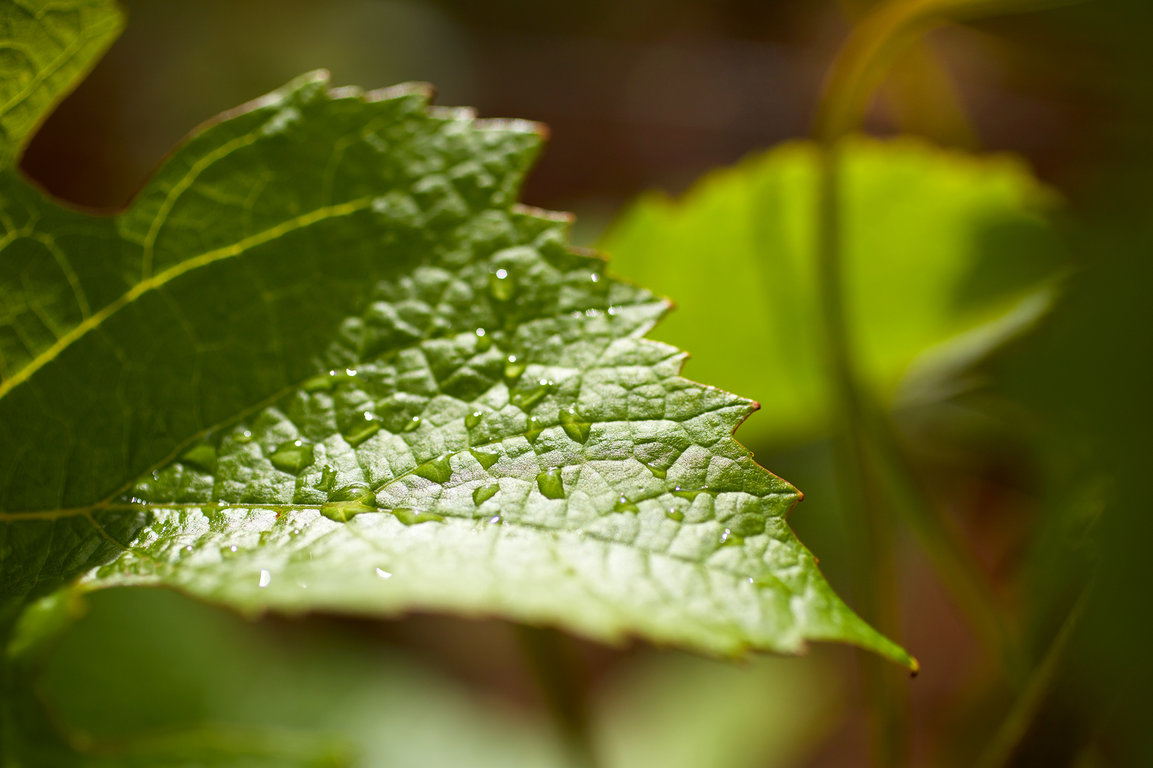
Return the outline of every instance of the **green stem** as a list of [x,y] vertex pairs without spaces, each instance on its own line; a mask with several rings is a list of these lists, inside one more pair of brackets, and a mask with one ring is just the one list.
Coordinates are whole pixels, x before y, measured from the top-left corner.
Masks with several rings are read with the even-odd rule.
[[546,701],[565,745],[571,768],[595,768],[598,764],[592,738],[586,688],[580,677],[581,670],[564,644],[566,638],[555,630],[531,627],[522,625],[517,627],[519,638],[527,661]]
[[[891,506],[917,535],[940,578],[970,622],[990,657],[998,660],[1012,679],[1019,668],[1016,646],[1001,617],[994,596],[960,540],[932,506],[905,463],[883,411],[866,396],[857,383],[846,316],[838,205],[838,156],[842,139],[858,128],[869,100],[890,65],[920,36],[951,21],[1066,4],[1078,0],[892,0],[880,6],[855,29],[834,63],[815,125],[815,133],[823,147],[819,194],[818,279],[826,352],[834,389],[835,413],[848,438],[841,450],[841,474],[846,480],[846,499],[851,503],[855,495],[863,500],[857,517],[865,526],[891,528],[886,509]],[[885,544],[883,534],[874,530],[863,537],[874,549],[869,567],[880,568],[880,575],[859,574],[874,590],[881,589],[891,566],[891,542]],[[868,601],[881,631],[891,631],[884,624],[886,598],[875,594]],[[863,496],[871,491],[881,498]]]
[[[998,660],[1012,656],[1010,641],[994,611],[995,602],[958,541],[950,535],[939,516],[928,506],[903,461],[880,409],[870,401],[858,383],[847,318],[839,203],[839,155],[843,138],[858,128],[869,100],[884,73],[908,45],[933,28],[954,19],[1054,5],[1053,0],[891,0],[859,24],[835,62],[814,128],[822,147],[818,195],[817,264],[818,288],[826,359],[832,384],[833,413],[836,417],[839,473],[844,503],[858,506],[848,517],[863,545],[857,556],[858,583],[868,585],[862,598],[865,613],[884,634],[896,634],[897,616],[893,585],[894,560],[890,504],[901,512],[925,546],[937,570]],[[876,764],[890,766],[907,763],[908,726],[902,694],[891,674],[871,660],[866,662],[865,677],[876,720]]]
[[[823,148],[819,191],[820,226],[817,241],[818,283],[826,359],[833,388],[833,410],[838,431],[835,439],[838,476],[853,538],[862,542],[854,558],[857,584],[865,585],[858,597],[863,613],[884,635],[896,635],[898,613],[894,598],[895,570],[891,519],[879,495],[869,457],[869,435],[859,388],[856,383],[844,307],[840,238],[838,146],[830,143]],[[875,765],[897,766],[907,763],[908,726],[903,695],[891,670],[880,659],[865,657],[863,675],[875,723]]]
[[977,764],[981,768],[1000,768],[1009,762],[1015,749],[1028,730],[1055,678],[1061,662],[1088,600],[1088,589],[1077,601],[1041,660],[1034,669],[993,739],[989,744]]

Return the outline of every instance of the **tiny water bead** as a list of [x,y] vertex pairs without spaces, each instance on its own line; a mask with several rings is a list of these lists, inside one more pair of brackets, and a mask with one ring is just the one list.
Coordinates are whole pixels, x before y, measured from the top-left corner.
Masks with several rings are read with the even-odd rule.
[[506,359],[503,374],[507,382],[511,384],[520,378],[527,368],[527,364],[519,359],[516,355],[509,355]]
[[529,417],[524,435],[530,443],[535,443],[545,429],[545,425],[535,417]]
[[267,588],[271,582],[271,574],[269,570],[265,569],[261,569],[259,574],[258,585],[259,588]]
[[281,443],[269,457],[270,461],[275,468],[281,471],[292,474],[298,474],[304,469],[312,464],[314,460],[314,448],[311,444],[298,439]]
[[360,514],[378,512],[377,508],[362,501],[333,501],[322,504],[319,511],[322,515],[336,522],[346,522]]
[[376,415],[369,411],[365,411],[354,418],[342,432],[342,436],[351,447],[357,447],[382,429],[382,423]]
[[450,464],[450,454],[443,454],[418,466],[413,472],[416,475],[432,481],[439,484],[447,483],[451,477],[452,471]]
[[499,484],[495,483],[479,486],[473,490],[472,497],[475,504],[479,506],[496,495],[499,491]]
[[685,516],[683,512],[674,508],[670,508],[665,513],[666,517],[678,523],[683,521]]
[[485,470],[490,468],[499,460],[500,455],[496,453],[488,452],[477,449],[470,449],[471,454]]
[[691,501],[701,494],[707,494],[712,492],[706,485],[704,488],[693,489],[684,488],[678,484],[671,493],[675,496]]
[[392,578],[393,574],[379,567],[375,567],[375,572],[378,577],[385,580]]
[[336,468],[330,465],[325,465],[322,469],[320,478],[314,483],[312,487],[317,490],[327,493],[331,492],[335,487],[337,477]]
[[336,383],[335,372],[315,376],[305,381],[302,386],[305,391],[310,393],[331,392]]
[[510,277],[509,273],[506,269],[500,268],[489,274],[488,289],[492,298],[500,302],[507,302],[512,298],[515,292],[515,287]]
[[483,418],[483,413],[480,411],[473,411],[465,415],[464,419],[465,425],[467,429],[472,429],[479,425]]
[[560,410],[558,414],[558,420],[563,429],[570,439],[583,444],[587,442],[591,431],[591,424],[582,418],[574,408]]
[[618,500],[614,505],[614,511],[624,513],[637,514],[639,511],[639,507],[633,503],[625,496],[621,495]]
[[645,465],[656,479],[665,479],[667,476],[667,470],[653,463],[647,463],[646,461]]
[[554,385],[553,381],[546,379],[540,379],[533,385],[526,389],[519,390],[510,396],[510,402],[525,411],[529,410],[550,393]]
[[475,348],[477,352],[484,352],[491,348],[492,344],[491,336],[489,336],[484,328],[476,328],[475,333],[477,339]]
[[443,516],[435,513],[407,508],[397,508],[390,511],[404,525],[409,526],[429,522],[436,522],[443,521]]
[[744,537],[731,531],[731,530],[726,527],[720,537],[720,544],[723,546],[738,546],[744,544]]
[[421,416],[414,416],[406,422],[405,422],[402,428],[402,432],[411,432],[417,429],[421,425],[422,421]]
[[543,495],[551,499],[560,499],[564,497],[564,487],[560,467],[552,467],[538,474],[537,479],[538,488]]

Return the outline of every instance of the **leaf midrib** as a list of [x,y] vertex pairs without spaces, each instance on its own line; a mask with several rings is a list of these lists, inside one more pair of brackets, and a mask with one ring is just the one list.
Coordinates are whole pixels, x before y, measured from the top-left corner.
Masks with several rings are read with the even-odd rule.
[[252,235],[234,243],[194,256],[136,284],[118,298],[80,322],[22,368],[0,384],[0,398],[27,380],[38,371],[57,357],[69,346],[99,326],[113,314],[150,291],[156,290],[189,271],[242,254],[249,250],[316,223],[355,213],[370,207],[379,196],[366,196],[342,203],[318,208],[287,220],[275,226]]

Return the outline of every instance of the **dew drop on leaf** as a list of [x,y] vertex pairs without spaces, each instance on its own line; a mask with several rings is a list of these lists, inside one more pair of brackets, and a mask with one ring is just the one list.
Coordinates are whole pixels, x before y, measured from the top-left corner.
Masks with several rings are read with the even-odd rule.
[[478,449],[471,449],[470,453],[481,465],[486,470],[492,467],[500,458],[500,454],[483,451]]
[[498,269],[489,275],[488,288],[489,292],[493,299],[502,302],[506,302],[510,300],[514,293],[514,286],[507,270],[503,269]]
[[499,484],[495,483],[479,486],[473,490],[472,497],[475,504],[480,505],[498,493],[499,489]]
[[580,416],[574,408],[570,408],[561,410],[558,415],[559,422],[567,435],[573,440],[582,444],[587,442],[591,429],[591,425]]
[[311,444],[300,440],[282,442],[268,458],[276,469],[291,474],[296,474],[313,463],[314,459],[314,449]]
[[416,475],[427,479],[442,485],[448,482],[451,477],[452,473],[449,454],[444,454],[418,466],[413,472]]
[[538,488],[543,495],[551,499],[559,499],[564,497],[564,490],[560,467],[553,467],[538,474],[537,479]]
[[614,511],[624,513],[637,514],[639,510],[638,506],[630,501],[622,494],[614,506]]
[[443,516],[434,513],[406,508],[397,508],[390,511],[403,524],[407,526],[428,522],[443,521]]

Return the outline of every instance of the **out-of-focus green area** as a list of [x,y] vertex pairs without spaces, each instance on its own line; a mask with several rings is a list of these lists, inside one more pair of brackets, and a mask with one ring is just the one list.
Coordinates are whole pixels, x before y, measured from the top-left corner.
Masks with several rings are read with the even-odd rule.
[[[858,369],[867,389],[883,402],[892,402],[911,367],[932,353],[946,360],[961,354],[969,358],[1044,312],[1065,260],[1052,220],[1056,201],[1015,160],[1005,157],[975,158],[959,152],[945,152],[906,138],[879,142],[857,139],[844,148],[840,198],[847,312]],[[600,242],[616,271],[662,295],[687,298],[651,333],[652,337],[693,352],[684,375],[758,400],[762,410],[741,427],[741,440],[761,448],[796,446],[830,433],[833,390],[822,345],[815,253],[819,147],[798,141],[749,158],[736,167],[708,175],[678,202],[653,193],[627,210]]]
[[[1153,281],[1153,223],[1146,189],[1153,172],[1153,48],[1148,42],[1153,6],[1142,0],[1091,3],[945,30],[932,38],[931,56],[948,77],[910,88],[918,66],[900,68],[869,115],[871,131],[922,131],[929,142],[964,143],[972,151],[1016,152],[1065,203],[1060,247],[1073,263],[1063,294],[1046,323],[996,354],[952,371],[897,415],[906,451],[947,521],[960,532],[1031,661],[1041,660],[1084,590],[1092,587],[1087,607],[1006,764],[1104,766],[1153,765],[1148,692],[1153,688],[1144,564],[1153,529],[1144,480],[1148,473],[1153,306],[1144,295]],[[524,195],[529,203],[577,210],[577,240],[590,244],[632,196],[652,187],[677,195],[706,171],[806,133],[827,65],[849,26],[841,5],[747,0],[553,4],[344,0],[329,2],[127,1],[127,31],[90,78],[44,126],[24,160],[24,170],[63,198],[94,206],[121,206],[186,128],[316,67],[329,68],[335,82],[374,87],[412,79],[436,83],[442,104],[474,104],[482,115],[535,118],[550,124],[552,140]],[[245,759],[339,765],[362,753],[368,765],[548,765],[560,763],[560,750],[507,630],[482,623],[418,621],[383,626],[330,621],[249,623],[164,593],[117,592],[99,596],[37,664],[41,693],[68,733],[84,745],[114,745],[126,735],[151,737],[142,765]],[[624,652],[581,646],[578,655],[594,707],[594,732],[608,765],[842,766],[865,763],[868,714],[857,698],[851,651],[825,648],[804,659],[764,659],[743,667],[640,649]],[[909,685],[915,764],[971,765],[1013,710],[1014,686],[981,650],[913,539],[902,538],[897,573],[905,643],[922,661],[923,675]],[[741,434],[762,463],[807,492],[792,521],[836,585],[853,592],[842,564],[861,543],[848,539],[821,435],[789,444],[758,437],[751,422]],[[684,274],[672,296],[686,314],[715,312],[735,324],[762,280],[732,267],[742,302],[718,296],[718,287]],[[908,221],[862,220],[869,251],[885,249],[893,230],[908,244],[926,222],[923,197],[900,185],[885,197],[900,200]],[[981,259],[993,274],[1022,251],[1015,242],[948,242],[947,253]],[[764,375],[766,361],[751,347],[728,355],[734,384]],[[732,233],[700,245],[702,261],[717,273],[713,249]],[[893,285],[893,313],[900,312],[901,273],[874,276]],[[191,757],[181,739],[211,746],[216,754]],[[129,764],[115,749],[103,753],[110,764]],[[772,273],[768,238],[760,269]],[[910,254],[940,255],[932,242]],[[784,360],[772,372],[783,379],[792,373]],[[1004,285],[970,284],[978,292]]]

